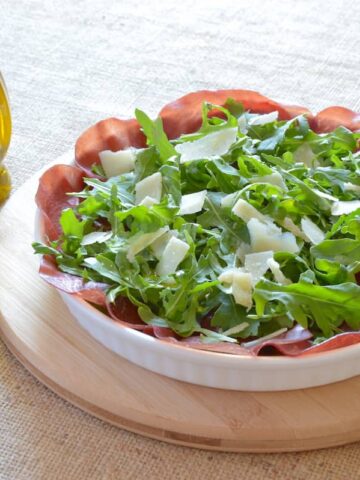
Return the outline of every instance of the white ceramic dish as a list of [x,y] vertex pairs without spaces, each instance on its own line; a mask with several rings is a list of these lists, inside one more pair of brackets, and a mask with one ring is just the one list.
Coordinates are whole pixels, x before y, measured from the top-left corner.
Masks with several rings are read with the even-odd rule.
[[[327,352],[319,353],[301,358],[281,357],[248,357],[203,351],[167,343],[135,330],[118,324],[85,301],[66,293],[58,291],[72,314],[82,327],[99,342],[115,353],[140,366],[152,371],[178,380],[215,388],[249,391],[269,391],[292,390],[323,385],[347,379],[360,374],[360,345],[354,345]],[[35,238],[40,241],[39,215],[35,222]]]

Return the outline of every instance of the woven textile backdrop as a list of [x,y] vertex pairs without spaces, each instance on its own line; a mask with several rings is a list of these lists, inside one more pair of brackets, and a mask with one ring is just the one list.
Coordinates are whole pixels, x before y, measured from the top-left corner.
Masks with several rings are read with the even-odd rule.
[[[72,1],[0,0],[0,67],[8,84],[13,112],[14,132],[7,162],[12,173],[14,187],[18,188],[31,174],[73,146],[78,135],[89,125],[108,116],[128,117],[136,106],[153,115],[166,103],[189,91],[208,88],[245,88],[258,90],[274,99],[308,106],[314,111],[336,104],[360,110],[360,3],[351,0],[245,1],[130,1],[126,0]],[[95,419],[64,402],[32,378],[0,343],[0,480],[105,479],[247,479],[336,480],[360,478],[360,444],[309,453],[276,455],[220,454],[172,446],[118,430]]]

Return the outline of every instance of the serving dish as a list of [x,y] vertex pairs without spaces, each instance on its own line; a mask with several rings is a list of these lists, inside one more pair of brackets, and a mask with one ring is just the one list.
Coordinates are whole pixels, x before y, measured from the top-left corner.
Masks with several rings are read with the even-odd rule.
[[[177,379],[212,387],[245,390],[277,390],[301,388],[333,382],[356,375],[360,373],[350,359],[355,360],[359,354],[357,345],[338,348],[340,344],[344,345],[358,341],[356,334],[343,336],[336,342],[329,342],[329,347],[337,350],[313,354],[300,358],[278,357],[250,357],[240,354],[234,356],[225,354],[194,350],[175,344],[164,342],[112,321],[77,295],[61,294],[70,310],[84,328],[107,347],[134,362],[151,370]],[[313,118],[308,110],[300,107],[287,107],[276,103],[254,92],[234,91],[201,92],[187,96],[164,109],[161,113],[165,129],[171,138],[194,131],[199,122],[198,108],[200,100],[213,101],[218,104],[230,97],[241,98],[242,103],[253,112],[266,113],[276,110],[283,119],[291,118],[298,113],[306,113],[314,130],[321,131],[332,130],[338,121],[354,130],[358,127],[358,117],[354,112],[338,107],[322,112]],[[98,124],[94,131],[89,130],[78,140],[76,161],[85,172],[93,162],[97,153],[105,148],[116,150],[129,146],[143,146],[143,140],[139,128],[134,121],[118,121],[114,119],[105,124]],[[174,114],[178,108],[181,104],[189,120],[184,126],[179,121],[179,117]],[[38,223],[38,233],[43,228],[43,224]],[[124,123],[127,130],[124,136]],[[123,143],[119,145],[119,137]]]

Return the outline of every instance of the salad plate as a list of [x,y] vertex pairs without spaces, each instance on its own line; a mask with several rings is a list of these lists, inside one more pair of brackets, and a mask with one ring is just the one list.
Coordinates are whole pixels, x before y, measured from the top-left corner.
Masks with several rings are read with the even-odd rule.
[[155,122],[143,112],[136,110],[136,120],[105,120],[86,131],[77,141],[74,164],[55,165],[41,177],[37,195],[38,208],[36,252],[43,255],[40,273],[45,280],[57,288],[73,315],[86,330],[106,347],[145,368],[176,379],[211,387],[239,390],[289,390],[327,384],[358,375],[360,291],[357,281],[358,272],[360,192],[358,141],[359,118],[355,112],[339,107],[332,107],[314,116],[306,108],[282,105],[254,92],[231,90],[190,94],[163,108]]

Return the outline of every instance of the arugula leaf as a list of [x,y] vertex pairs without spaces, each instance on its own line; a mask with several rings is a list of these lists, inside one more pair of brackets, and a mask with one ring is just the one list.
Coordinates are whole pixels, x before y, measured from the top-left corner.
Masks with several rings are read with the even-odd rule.
[[219,305],[211,320],[211,327],[220,327],[224,332],[245,322],[249,325],[235,334],[235,336],[242,338],[246,338],[250,336],[257,336],[260,322],[259,320],[249,320],[248,316],[245,308],[235,303],[234,298],[230,295],[221,292],[219,299]]
[[360,179],[359,175],[346,169],[335,168],[331,167],[318,167],[312,171],[312,177],[316,182],[331,188],[333,185],[337,185],[343,189],[346,182],[351,183],[355,185],[360,185]]
[[[134,188],[134,175],[131,173],[117,177],[113,177],[104,182],[100,180],[92,178],[84,178],[85,183],[88,187],[92,187],[91,194],[92,196],[98,194],[103,201],[107,201],[111,198],[113,186],[115,185],[117,189],[117,195],[121,203],[125,206],[129,206],[134,205],[134,195],[132,192]],[[89,196],[89,192],[86,192],[86,196]]]
[[84,227],[86,222],[78,220],[73,210],[69,208],[64,210],[63,210],[59,220],[59,222],[62,228],[64,235],[77,237],[82,238],[84,231]]
[[163,187],[165,194],[170,195],[177,205],[180,205],[182,195],[181,188],[181,178],[179,166],[179,162],[174,158],[170,158],[166,163],[161,166],[159,170],[162,175],[162,181]]
[[177,153],[175,149],[168,139],[164,132],[161,118],[159,117],[153,122],[145,113],[136,108],[135,113],[136,118],[141,126],[146,137],[148,145],[154,145],[157,149],[162,160],[165,161],[172,156],[177,155]]
[[196,161],[188,162],[180,165],[180,173],[182,193],[186,194],[207,189],[207,187],[212,178],[205,165],[210,161],[206,160],[198,160]]
[[[177,144],[196,140],[204,136],[219,130],[235,127],[238,127],[237,117],[232,114],[230,110],[224,107],[207,102],[202,103],[202,124],[200,128],[197,132],[182,135],[181,137],[175,140]],[[237,110],[241,108],[238,103]],[[226,118],[221,118],[221,116]]]
[[314,191],[314,189],[307,185],[304,181],[293,175],[289,172],[283,172],[283,177],[291,183],[297,186],[303,195],[305,199],[312,207],[315,213],[317,207],[321,210],[328,211],[331,209],[331,205],[329,201],[321,196],[319,193]]
[[284,139],[287,131],[291,126],[298,118],[295,118],[288,121],[281,126],[276,129],[273,135],[261,141],[257,148],[259,152],[271,152],[275,150]]
[[242,176],[249,178],[256,176],[264,176],[273,173],[273,170],[256,156],[252,156],[241,154],[237,156],[237,162],[239,171]]
[[265,307],[269,301],[278,301],[286,307],[287,315],[289,315],[306,329],[309,319],[313,318],[319,328],[323,333],[325,337],[330,337],[344,321],[352,328],[360,329],[360,286],[350,283],[344,283],[339,285],[329,286],[323,286],[313,285],[306,283],[300,283],[283,286],[274,283],[267,280],[262,280],[256,286],[254,296],[256,304],[256,311],[259,316],[265,314]]
[[234,99],[230,97],[226,100],[225,105],[226,109],[235,117],[237,118],[242,115],[245,111],[243,104],[234,100]]
[[353,275],[350,275],[348,269],[343,265],[337,262],[325,259],[315,259],[315,266],[316,270],[315,272],[316,276],[325,284],[331,285],[344,283],[348,281],[354,281]]
[[[173,220],[178,209],[178,207],[174,206],[172,207],[168,205],[166,197],[161,203],[152,205],[151,207],[147,207],[144,205],[135,206],[123,211],[117,211],[114,215],[119,222],[126,222],[127,226],[134,234],[140,231],[146,233],[154,231],[168,224]],[[131,219],[131,221],[127,220]]]
[[156,147],[153,146],[142,150],[137,153],[135,165],[135,173],[136,183],[147,177],[158,171],[162,164],[162,160]]
[[348,238],[342,238],[344,239],[329,240],[325,240],[319,244],[310,248],[310,253],[313,258],[325,259],[339,263],[339,264],[348,265],[360,259],[360,240],[355,240]]
[[54,255],[55,257],[59,255],[60,252],[55,248],[38,242],[33,242],[32,245],[33,250],[34,248],[34,253],[38,254],[49,255]]
[[93,270],[98,273],[103,277],[114,282],[120,283],[121,279],[120,274],[114,262],[112,261],[104,255],[99,255],[95,258],[93,257],[89,257],[83,260],[86,267]]
[[[104,211],[106,208],[106,204],[103,200],[98,198],[94,195],[95,196],[89,196],[86,198],[79,204],[78,209],[79,214],[86,218],[90,218],[95,217],[95,218],[99,215],[104,216]],[[106,212],[105,215],[106,217]]]
[[238,190],[246,184],[246,180],[244,180],[241,174],[238,170],[221,159],[216,159],[206,163],[206,171],[210,174],[211,178],[207,185],[207,189],[219,191],[227,193],[231,193]]
[[243,241],[249,242],[249,237],[247,229],[245,225],[241,220],[234,216],[233,219],[227,214],[226,209],[221,206],[221,201],[224,196],[223,194],[212,192],[209,191],[204,205],[206,212],[197,218],[199,224],[206,228],[213,227],[221,228],[230,239],[234,245],[239,244]]

